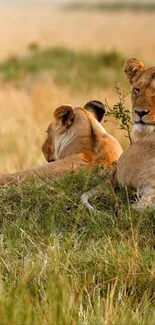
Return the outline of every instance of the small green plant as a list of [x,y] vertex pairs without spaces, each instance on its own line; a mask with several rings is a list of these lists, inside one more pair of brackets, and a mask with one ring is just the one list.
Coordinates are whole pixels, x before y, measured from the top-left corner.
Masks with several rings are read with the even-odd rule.
[[28,51],[33,52],[37,52],[40,48],[39,44],[36,42],[31,42],[30,44],[29,42],[27,49],[28,47]]
[[130,144],[132,144],[131,131],[132,125],[131,114],[129,110],[125,108],[125,101],[128,95],[128,93],[126,94],[124,94],[121,92],[119,84],[116,84],[115,89],[117,93],[119,101],[111,108],[110,107],[107,101],[107,99],[105,104],[107,111],[106,115],[112,117],[114,117],[119,123],[119,128],[124,131],[126,131],[127,135],[124,136],[128,138],[129,138]]

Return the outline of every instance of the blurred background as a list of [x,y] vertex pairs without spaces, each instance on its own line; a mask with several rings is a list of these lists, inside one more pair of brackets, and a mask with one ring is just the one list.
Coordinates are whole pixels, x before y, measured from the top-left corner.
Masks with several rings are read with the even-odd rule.
[[[0,40],[0,115],[1,123],[0,134],[1,138],[0,145],[0,172],[12,172],[19,169],[31,167],[41,164],[45,161],[41,151],[41,146],[45,138],[45,132],[48,125],[52,120],[53,111],[60,105],[65,103],[82,106],[91,99],[96,99],[104,102],[106,98],[111,107],[119,100],[114,88],[118,81],[122,92],[125,93],[131,89],[126,79],[123,70],[124,61],[131,56],[142,60],[149,66],[154,65],[155,39],[154,35],[155,27],[155,1],[141,1],[85,0],[81,1],[65,0],[0,0],[0,27],[1,31]],[[107,121],[103,126],[111,133],[126,147],[128,143],[122,132],[118,130],[118,126],[115,121]],[[126,101],[125,106],[130,109],[130,96]]]

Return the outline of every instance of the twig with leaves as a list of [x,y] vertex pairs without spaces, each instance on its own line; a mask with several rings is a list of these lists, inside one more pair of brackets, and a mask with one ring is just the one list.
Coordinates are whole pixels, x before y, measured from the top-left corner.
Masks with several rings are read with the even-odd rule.
[[105,104],[107,111],[106,116],[110,116],[115,118],[115,119],[119,121],[119,128],[127,132],[127,136],[125,137],[129,138],[130,144],[132,144],[131,132],[132,124],[131,115],[129,110],[125,108],[125,101],[128,95],[128,92],[126,95],[122,94],[122,93],[118,84],[116,84],[115,89],[118,96],[119,101],[113,107],[113,108],[110,107],[106,99],[105,100]]

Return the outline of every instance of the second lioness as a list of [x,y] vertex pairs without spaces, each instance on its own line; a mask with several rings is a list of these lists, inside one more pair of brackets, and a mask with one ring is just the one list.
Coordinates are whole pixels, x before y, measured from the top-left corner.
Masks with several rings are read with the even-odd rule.
[[4,174],[0,175],[0,185],[4,185],[10,183],[16,183],[31,177],[52,177],[52,176],[70,172],[72,170],[77,171],[81,167],[86,171],[87,171],[96,166],[102,166],[106,168],[111,168],[113,163],[118,160],[118,159],[122,153],[122,148],[116,139],[107,133],[100,123],[105,112],[103,103],[97,101],[91,101],[83,107],[73,107],[68,105],[64,105],[56,109],[54,113],[54,121],[49,125],[47,133],[47,138],[42,148],[44,154],[48,162],[42,166],[28,170],[19,171],[19,172],[11,174]]

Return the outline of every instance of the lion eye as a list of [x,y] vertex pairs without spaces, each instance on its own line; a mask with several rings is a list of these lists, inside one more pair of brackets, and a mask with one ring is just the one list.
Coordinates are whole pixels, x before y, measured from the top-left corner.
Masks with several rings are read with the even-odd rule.
[[140,94],[140,88],[136,87],[134,87],[133,90],[136,94]]

